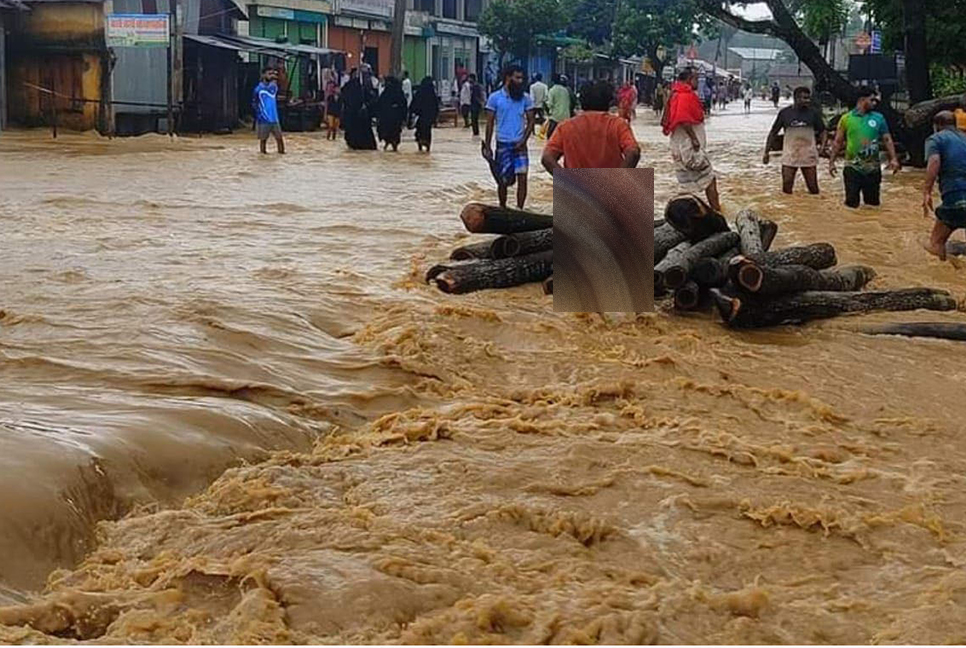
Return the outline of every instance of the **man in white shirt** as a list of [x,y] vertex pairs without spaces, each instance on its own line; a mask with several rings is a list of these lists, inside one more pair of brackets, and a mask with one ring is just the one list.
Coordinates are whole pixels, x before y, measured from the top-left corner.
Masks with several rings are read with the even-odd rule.
[[409,76],[409,71],[403,71],[401,84],[403,93],[406,98],[407,103],[407,107],[411,104],[413,95],[412,86],[412,82]]
[[533,102],[535,123],[542,124],[544,120],[544,115],[546,107],[546,101],[548,93],[548,86],[543,82],[541,73],[536,73],[529,89],[529,93]]

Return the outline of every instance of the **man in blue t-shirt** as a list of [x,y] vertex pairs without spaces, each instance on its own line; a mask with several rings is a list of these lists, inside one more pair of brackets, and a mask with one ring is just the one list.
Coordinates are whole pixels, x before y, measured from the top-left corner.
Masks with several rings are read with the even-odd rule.
[[[503,75],[503,86],[490,95],[485,106],[487,119],[485,138],[482,144],[482,154],[489,164],[497,183],[500,206],[506,207],[508,187],[517,183],[517,208],[523,209],[527,195],[527,176],[529,165],[527,143],[534,130],[534,108],[532,99],[524,90],[524,70],[518,65],[513,64],[506,68]],[[495,155],[491,145],[495,129],[497,141]]]
[[284,143],[280,126],[277,105],[277,95],[278,91],[277,80],[277,71],[272,68],[264,68],[261,81],[253,90],[252,105],[255,118],[257,134],[260,144],[260,150],[263,155],[267,153],[266,146],[269,135],[275,136],[278,154],[284,154]]
[[[966,135],[957,129],[956,116],[953,112],[944,111],[937,114],[934,120],[935,133],[926,140],[925,151],[928,166],[923,194],[924,217],[928,217],[934,210],[936,221],[929,239],[924,244],[925,250],[945,261],[946,255],[946,243],[955,230],[966,227]],[[933,188],[938,177],[943,203],[933,210]]]

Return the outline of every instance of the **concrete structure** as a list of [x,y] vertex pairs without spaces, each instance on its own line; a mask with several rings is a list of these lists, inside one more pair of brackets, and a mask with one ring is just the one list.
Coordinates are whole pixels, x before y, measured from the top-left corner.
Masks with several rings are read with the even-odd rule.
[[30,10],[7,16],[7,105],[9,121],[28,126],[56,126],[75,130],[97,129],[103,133],[109,132],[111,126],[109,109],[110,55],[105,43],[103,0],[31,0],[27,4]]

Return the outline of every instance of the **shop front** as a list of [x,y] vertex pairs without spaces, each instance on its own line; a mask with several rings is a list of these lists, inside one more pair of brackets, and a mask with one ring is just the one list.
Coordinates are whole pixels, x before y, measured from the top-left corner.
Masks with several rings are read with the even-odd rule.
[[329,47],[346,52],[348,68],[357,68],[362,61],[371,66],[373,73],[378,77],[389,73],[390,61],[392,5],[384,0],[339,0],[338,11],[328,29]]
[[440,96],[444,103],[454,103],[458,99],[454,93],[454,81],[463,74],[478,73],[479,34],[476,28],[440,20],[436,22],[434,30],[436,35],[429,39],[431,74],[437,81]]
[[[277,42],[316,47],[325,47],[327,43],[327,29],[329,17],[324,12],[332,13],[332,4],[323,0],[315,0],[312,4],[316,12],[289,7],[265,5],[257,5],[249,7],[248,35]],[[302,60],[292,69],[289,80],[289,89],[292,96],[310,98],[317,87],[319,71],[306,60]],[[278,4],[289,4],[283,0]]]

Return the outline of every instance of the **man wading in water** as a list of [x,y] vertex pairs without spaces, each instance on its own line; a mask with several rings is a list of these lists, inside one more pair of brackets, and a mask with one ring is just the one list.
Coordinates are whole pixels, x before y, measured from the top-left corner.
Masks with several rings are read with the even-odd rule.
[[824,121],[821,114],[810,106],[811,90],[805,87],[798,87],[794,93],[794,105],[781,109],[767,138],[763,160],[763,164],[769,164],[771,150],[780,131],[784,130],[782,166],[783,192],[792,195],[798,169],[800,168],[810,194],[819,194],[817,168],[820,150],[824,149],[827,137]]
[[261,154],[267,154],[267,140],[270,135],[275,138],[278,154],[285,154],[285,149],[279,119],[277,105],[277,95],[278,91],[277,80],[278,72],[271,68],[264,68],[261,81],[254,89],[252,102],[256,120],[256,128]]
[[880,140],[885,144],[889,157],[888,168],[897,174],[901,168],[884,115],[872,110],[874,93],[869,87],[859,90],[856,108],[843,116],[839,122],[829,162],[830,175],[837,176],[836,161],[844,143],[846,146],[846,166],[843,174],[846,196],[845,205],[851,208],[858,208],[862,197],[866,205],[879,206],[882,177],[880,155]]
[[[527,195],[527,177],[529,165],[527,143],[534,130],[534,112],[532,98],[523,90],[524,70],[518,65],[509,65],[503,75],[503,86],[490,95],[485,106],[487,118],[485,139],[482,145],[482,154],[490,166],[498,185],[499,206],[506,208],[508,187],[517,184],[517,208],[523,209]],[[495,129],[497,136],[495,156],[491,146]]]
[[[926,141],[926,158],[928,163],[923,195],[924,217],[928,218],[934,210],[936,220],[930,237],[924,244],[926,250],[942,259],[946,260],[946,243],[955,229],[966,228],[966,134],[958,130],[956,115],[948,110],[937,114],[934,120],[935,133]],[[933,188],[938,177],[943,203],[933,210]]]
[[664,135],[670,135],[670,145],[677,178],[683,191],[697,194],[705,191],[710,207],[720,213],[721,208],[715,173],[711,162],[706,152],[706,135],[704,121],[705,117],[703,104],[695,91],[697,87],[697,76],[693,69],[686,69],[679,75],[678,80],[672,87],[672,92],[662,123]]

